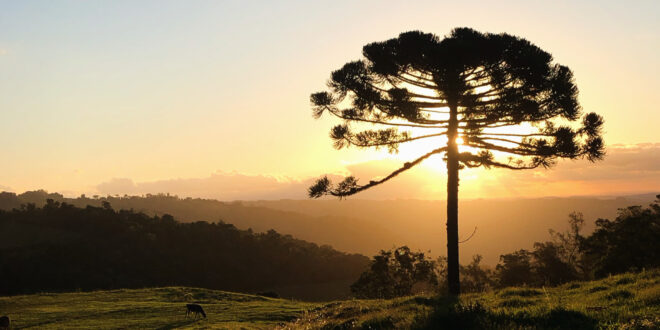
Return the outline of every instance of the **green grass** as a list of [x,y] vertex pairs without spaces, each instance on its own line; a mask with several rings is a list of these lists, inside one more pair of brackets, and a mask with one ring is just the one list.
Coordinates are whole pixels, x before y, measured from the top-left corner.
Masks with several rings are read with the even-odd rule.
[[[0,314],[11,316],[13,329],[23,329],[64,328],[68,329],[115,328],[169,329],[174,328],[223,328],[268,329],[293,320],[302,315],[303,311],[313,308],[314,304],[242,294],[203,289],[179,287],[164,288],[66,293],[48,293],[20,296],[0,297]],[[185,303],[193,301],[201,304],[207,314],[208,319],[185,317]]]
[[[178,287],[146,289],[25,295],[0,298],[0,314],[11,316],[14,329],[31,328],[161,328],[300,329],[557,329],[660,329],[660,269],[633,274],[624,274],[590,282],[574,282],[552,288],[509,288],[484,293],[463,295],[459,300],[446,297],[420,296],[406,297],[388,300],[347,300],[321,304],[300,302],[212,290]],[[208,314],[208,319],[185,318],[185,302],[199,302]]]
[[508,288],[485,293],[463,295],[460,299],[417,296],[390,300],[358,300],[335,302],[307,312],[299,319],[286,325],[285,328],[360,329],[566,329],[660,329],[660,270],[654,270],[633,274],[624,274],[590,282],[575,282],[552,288]]

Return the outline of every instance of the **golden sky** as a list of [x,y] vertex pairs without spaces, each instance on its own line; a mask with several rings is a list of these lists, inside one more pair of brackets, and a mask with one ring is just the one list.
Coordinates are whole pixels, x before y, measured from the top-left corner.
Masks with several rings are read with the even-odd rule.
[[[0,3],[0,137],[1,141],[0,190],[21,191],[39,189],[62,192],[68,195],[86,194],[163,192],[228,199],[303,197],[307,182],[322,174],[357,173],[364,181],[397,167],[400,161],[415,158],[421,149],[403,147],[399,156],[353,149],[334,151],[327,134],[334,121],[312,119],[308,94],[323,89],[331,71],[360,56],[363,44],[390,38],[403,31],[417,29],[442,35],[461,25],[486,32],[505,32],[524,37],[553,54],[556,61],[574,70],[583,108],[605,116],[605,138],[611,157],[601,163],[563,162],[550,172],[462,171],[461,196],[473,198],[599,194],[603,195],[654,191],[660,182],[658,153],[660,112],[657,105],[657,91],[660,87],[660,30],[658,1],[552,1],[447,2],[443,1],[198,1],[191,3],[176,1],[24,1]],[[445,185],[441,159],[431,159],[419,168],[364,198],[442,198]]]

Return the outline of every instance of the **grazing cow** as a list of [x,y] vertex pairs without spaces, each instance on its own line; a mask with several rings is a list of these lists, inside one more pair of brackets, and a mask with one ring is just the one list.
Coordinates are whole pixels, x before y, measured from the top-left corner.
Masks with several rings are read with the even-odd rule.
[[200,314],[205,318],[206,318],[206,314],[203,309],[201,305],[195,304],[186,304],[187,311],[186,312],[186,316],[187,316],[192,313],[195,316],[199,314]]
[[7,316],[4,316],[0,317],[0,329],[10,329],[10,318]]

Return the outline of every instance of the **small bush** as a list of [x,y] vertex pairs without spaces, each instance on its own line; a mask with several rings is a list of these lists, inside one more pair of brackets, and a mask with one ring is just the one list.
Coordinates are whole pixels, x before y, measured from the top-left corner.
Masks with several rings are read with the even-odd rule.
[[603,286],[595,286],[588,290],[589,293],[593,293],[603,291],[608,289],[607,287]]
[[411,299],[406,301],[405,303],[407,303],[411,301],[419,305],[431,306],[437,302],[434,299],[425,297],[415,297]]
[[513,289],[508,289],[501,291],[499,295],[502,297],[520,296],[521,297],[529,297],[541,295],[542,293],[540,290],[527,288],[511,288]]
[[334,316],[337,318],[345,318],[357,316],[361,314],[362,314],[362,312],[360,308],[356,307],[347,307],[342,309]]
[[515,298],[503,301],[498,305],[501,307],[511,307],[515,308],[519,307],[523,307],[536,304],[532,301]]
[[330,323],[325,325],[320,329],[327,330],[337,330],[350,329],[354,329],[356,325],[357,321],[356,319],[350,319],[338,324]]
[[627,290],[617,290],[612,292],[605,296],[609,300],[629,299],[635,295],[631,292]]
[[550,311],[550,313],[536,321],[534,325],[539,328],[566,329],[595,329],[597,324],[596,320],[580,312],[566,309],[559,307]]
[[655,286],[655,287],[648,288],[637,292],[637,298],[645,302],[649,305],[660,305],[660,287]]
[[632,283],[635,281],[632,278],[628,277],[623,277],[615,282],[616,285],[623,285]]
[[395,326],[391,318],[392,317],[386,316],[388,317],[378,317],[367,320],[362,323],[360,328],[363,329],[393,329],[396,327]]

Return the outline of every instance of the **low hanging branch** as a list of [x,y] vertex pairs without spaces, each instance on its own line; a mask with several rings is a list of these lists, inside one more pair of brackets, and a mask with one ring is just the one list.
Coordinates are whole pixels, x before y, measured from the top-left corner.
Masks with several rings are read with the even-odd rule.
[[469,236],[469,237],[465,239],[458,242],[459,243],[464,243],[468,241],[476,234],[477,229],[476,225],[473,231]]

